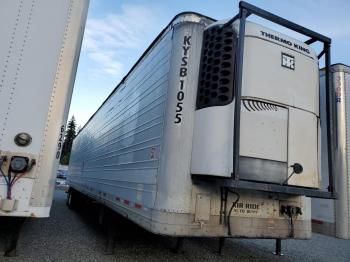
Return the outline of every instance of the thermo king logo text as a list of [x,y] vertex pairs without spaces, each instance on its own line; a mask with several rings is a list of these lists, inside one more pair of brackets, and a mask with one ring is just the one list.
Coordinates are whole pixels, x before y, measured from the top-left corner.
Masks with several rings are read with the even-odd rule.
[[262,31],[260,31],[263,37],[271,39],[287,45],[288,45],[293,48],[306,53],[309,54],[310,54],[310,50],[297,44],[292,42],[289,40],[282,38],[278,36],[273,35],[273,34]]

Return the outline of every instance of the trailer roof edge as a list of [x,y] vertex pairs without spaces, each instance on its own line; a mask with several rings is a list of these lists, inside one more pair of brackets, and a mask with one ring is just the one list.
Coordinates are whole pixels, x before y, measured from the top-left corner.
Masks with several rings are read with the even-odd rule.
[[[342,63],[335,63],[330,66],[330,72],[341,72],[350,73],[350,66]],[[324,67],[320,69],[320,75],[323,76],[325,72],[325,67]]]
[[80,133],[92,119],[95,115],[109,99],[117,90],[121,84],[123,84],[130,74],[137,66],[151,49],[154,45],[163,35],[167,30],[179,17],[187,15],[194,15],[216,22],[217,20],[205,15],[195,12],[189,11],[186,11],[179,13],[173,17],[173,18],[163,29],[151,43],[147,48],[142,54],[138,60],[133,65],[128,72],[117,85],[111,92],[98,108],[91,116],[88,120],[79,131],[76,136],[78,136]]

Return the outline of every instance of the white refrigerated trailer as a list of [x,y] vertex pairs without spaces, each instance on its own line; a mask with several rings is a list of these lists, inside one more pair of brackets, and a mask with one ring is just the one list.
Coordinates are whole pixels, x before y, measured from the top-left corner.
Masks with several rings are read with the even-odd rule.
[[[350,67],[342,64],[336,64],[331,66],[331,76],[332,74],[331,88],[334,93],[334,97],[336,104],[336,112],[334,122],[336,127],[335,132],[336,136],[335,159],[336,178],[335,183],[335,187],[338,196],[336,200],[330,199],[312,199],[312,214],[313,230],[316,232],[334,236],[350,240],[350,149]],[[322,135],[322,145],[325,149],[321,151],[321,159],[323,160],[321,164],[322,186],[325,190],[328,185],[327,181],[328,173],[328,165],[326,153],[327,149],[326,136],[324,132]],[[320,73],[321,93],[321,99],[325,99],[325,92],[324,85],[325,75],[323,69]],[[320,120],[324,120],[321,124],[326,125],[325,119]],[[325,108],[320,109],[325,111]]]
[[55,187],[55,181],[73,87],[87,13],[88,0],[2,0],[0,4],[0,152],[0,216],[13,217],[48,217]]
[[[129,72],[82,129],[74,141],[69,169],[68,182],[70,186],[67,202],[69,206],[75,206],[83,194],[121,214],[142,227],[154,233],[172,236],[273,238],[280,239],[289,238],[306,239],[311,237],[311,201],[308,197],[332,197],[332,192],[320,191],[319,165],[319,139],[320,129],[318,60],[325,52],[328,65],[330,39],[244,2],[240,2],[240,14],[228,21],[217,21],[196,13],[183,13],[176,16],[154,41]],[[257,15],[311,37],[306,43],[246,20],[249,14]],[[309,44],[318,40],[325,45],[319,57]]]

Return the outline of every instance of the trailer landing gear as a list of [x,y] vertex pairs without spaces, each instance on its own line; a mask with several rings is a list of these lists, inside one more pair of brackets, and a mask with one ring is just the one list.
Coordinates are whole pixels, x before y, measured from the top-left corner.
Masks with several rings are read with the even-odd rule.
[[225,238],[224,237],[220,237],[219,240],[219,244],[217,252],[218,255],[222,255],[222,250],[224,246],[225,242]]
[[283,256],[283,255],[281,251],[281,241],[283,240],[279,239],[276,239],[275,250],[276,251],[272,253],[275,255],[278,256]]
[[107,236],[105,249],[104,254],[107,255],[112,255],[114,254],[114,250],[116,234],[116,228],[114,219],[114,215],[112,211],[104,207],[101,207],[100,211],[99,222],[106,226],[105,227],[107,232]]
[[20,234],[21,229],[25,221],[25,217],[10,217],[8,221],[8,228],[9,232],[7,236],[5,247],[5,251],[4,256],[9,257],[14,257],[16,256],[16,252],[17,244]]
[[172,249],[172,252],[178,254],[182,252],[183,250],[183,242],[184,238],[182,237],[177,237],[175,245]]
[[105,245],[105,250],[104,254],[107,255],[112,255],[114,254],[115,238],[115,228],[111,225],[109,223],[108,227],[107,238],[106,247]]

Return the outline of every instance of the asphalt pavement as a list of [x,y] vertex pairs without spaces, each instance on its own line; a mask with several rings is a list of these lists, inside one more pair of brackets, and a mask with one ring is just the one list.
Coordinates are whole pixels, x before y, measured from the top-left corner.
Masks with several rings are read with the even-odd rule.
[[[46,261],[54,262],[65,261],[130,261],[213,261],[217,262],[226,261],[330,261],[350,261],[350,240],[343,240],[317,234],[314,234],[312,240],[288,240],[282,241],[282,245],[284,256],[278,257],[273,255],[275,240],[261,240],[231,239],[226,242],[222,255],[216,254],[218,239],[203,239],[193,238],[184,240],[182,252],[175,254],[171,248],[174,242],[172,239],[152,234],[131,223],[124,223],[116,238],[113,255],[108,255],[104,253],[106,241],[106,234],[104,229],[97,225],[93,210],[77,211],[69,210],[65,204],[66,194],[60,190],[56,190],[50,219],[28,219],[23,227],[17,250],[18,256],[13,258],[7,258],[0,256],[0,261],[8,262],[29,261],[37,262]],[[0,252],[3,253],[6,230],[2,229],[0,233]]]

